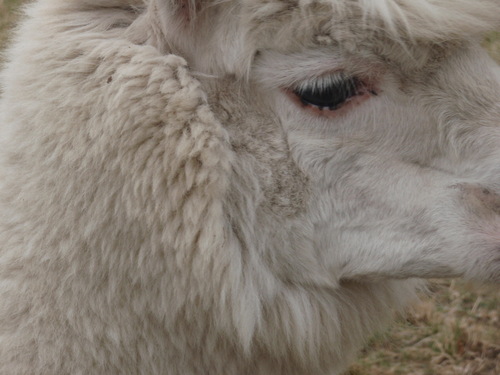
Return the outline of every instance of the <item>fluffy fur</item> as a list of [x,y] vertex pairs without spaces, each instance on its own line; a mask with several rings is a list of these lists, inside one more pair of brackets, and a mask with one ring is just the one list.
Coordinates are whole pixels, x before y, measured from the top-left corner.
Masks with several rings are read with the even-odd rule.
[[[294,1],[40,0],[26,8],[26,18],[17,31],[2,76],[3,93],[0,112],[0,373],[9,375],[118,374],[218,375],[341,374],[366,340],[412,300],[421,282],[415,278],[458,276],[500,282],[498,146],[499,78],[495,65],[478,47],[473,35],[496,24],[499,4],[494,0],[469,1]],[[358,77],[372,90],[337,113],[320,114],[293,101],[290,92],[295,86],[338,71]]]

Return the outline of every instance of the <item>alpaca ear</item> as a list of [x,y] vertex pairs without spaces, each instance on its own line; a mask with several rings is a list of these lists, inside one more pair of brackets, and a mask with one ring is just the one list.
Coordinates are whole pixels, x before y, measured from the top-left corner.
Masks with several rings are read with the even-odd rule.
[[147,30],[147,37],[150,44],[156,47],[164,53],[171,52],[175,52],[184,56],[192,45],[196,33],[198,33],[198,27],[200,23],[201,13],[218,0],[148,0],[149,2],[147,9],[141,22],[137,23],[137,28]]

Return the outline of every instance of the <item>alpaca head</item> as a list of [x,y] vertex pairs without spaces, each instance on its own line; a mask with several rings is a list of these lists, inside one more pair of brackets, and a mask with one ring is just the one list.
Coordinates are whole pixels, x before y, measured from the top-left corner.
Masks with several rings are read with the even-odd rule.
[[[293,290],[275,311],[295,322],[295,344],[300,356],[322,355],[321,351],[307,350],[304,343],[319,342],[330,348],[349,347],[349,338],[340,344],[338,337],[356,336],[355,328],[369,332],[349,319],[360,312],[339,308],[338,300],[367,311],[371,320],[384,309],[375,300],[404,304],[404,292],[394,293],[391,302],[365,289],[365,295],[350,288],[413,278],[460,277],[490,282],[500,282],[500,150],[500,78],[498,66],[480,46],[481,34],[498,26],[500,5],[496,0],[397,1],[393,0],[255,1],[176,1],[154,0],[151,4],[154,34],[151,43],[161,50],[174,52],[186,58],[193,72],[198,74],[211,106],[229,134],[236,156],[230,202],[226,203],[238,241],[253,256],[246,260],[257,280],[260,295],[274,295],[271,285],[283,283]],[[319,319],[300,324],[304,316],[298,307],[300,298],[318,311],[329,311],[340,326],[329,332],[323,321],[324,337],[316,331]],[[336,306],[329,305],[317,290],[337,291]],[[276,340],[267,342],[267,349],[279,351],[286,345]],[[243,342],[250,342],[250,334],[239,332]],[[261,330],[274,333],[268,320]],[[266,343],[266,335],[257,335],[257,342]],[[248,304],[266,310],[261,305],[248,300]]]
[[498,174],[499,150],[500,81],[497,66],[480,47],[481,33],[498,26],[498,1],[395,1],[391,0],[369,1],[179,1],[154,0],[150,5],[158,48],[173,51],[185,57],[194,72],[198,72],[211,104],[226,126],[234,142],[242,144],[241,161],[245,160],[245,152],[253,154],[241,174],[256,181],[254,203],[260,210],[253,225],[245,222],[261,239],[262,250],[274,263],[284,278],[301,282],[335,284],[342,281],[392,278],[464,276],[481,280],[500,281],[500,219],[497,215],[500,189]]

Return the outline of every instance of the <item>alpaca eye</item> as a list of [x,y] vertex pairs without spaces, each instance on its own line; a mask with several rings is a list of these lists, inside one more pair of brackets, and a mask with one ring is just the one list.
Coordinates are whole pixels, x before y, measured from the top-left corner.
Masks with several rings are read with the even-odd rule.
[[343,74],[339,74],[327,77],[323,77],[311,82],[307,82],[301,85],[293,91],[303,104],[325,109],[333,110],[337,109],[349,99],[358,95],[360,84],[358,80],[354,77],[350,77]]

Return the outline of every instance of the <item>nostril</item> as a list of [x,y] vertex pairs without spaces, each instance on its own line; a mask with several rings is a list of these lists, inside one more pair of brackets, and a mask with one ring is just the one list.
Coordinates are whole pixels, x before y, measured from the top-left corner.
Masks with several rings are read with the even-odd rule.
[[461,184],[453,186],[453,188],[458,188],[461,193],[461,198],[466,207],[479,214],[485,214],[494,212],[496,214],[500,215],[500,194],[494,192],[488,188],[483,187],[479,185],[467,184]]
[[496,212],[494,213],[500,214],[500,195],[495,193],[490,190],[486,188],[482,188],[480,193],[478,197],[484,205],[494,211]]

